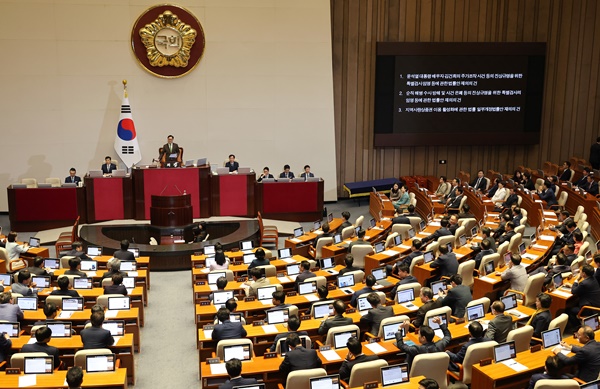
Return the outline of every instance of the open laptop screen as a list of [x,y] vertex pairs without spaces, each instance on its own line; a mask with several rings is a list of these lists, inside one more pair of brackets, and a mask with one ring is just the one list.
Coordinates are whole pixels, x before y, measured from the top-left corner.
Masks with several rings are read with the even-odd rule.
[[505,306],[505,310],[513,309],[517,306],[517,302],[516,295],[513,293],[508,295],[500,297],[500,301],[502,301]]
[[53,357],[32,357],[24,356],[24,374],[53,374]]
[[268,310],[267,313],[267,320],[268,324],[275,324],[284,323],[288,321],[289,315],[289,309],[277,309],[273,310]]
[[211,272],[207,274],[208,283],[209,285],[213,285],[217,283],[217,280],[221,277],[227,278],[226,277],[226,272]]
[[240,359],[242,361],[251,359],[250,350],[250,345],[246,344],[235,345],[225,346],[224,345],[223,350],[224,360],[225,362],[233,358]]
[[393,323],[385,325],[384,324],[383,329],[384,341],[395,339],[396,334],[399,330],[400,331],[403,338],[406,336],[405,329],[399,327],[399,323]]
[[445,314],[442,314],[438,315],[432,316],[428,318],[428,326],[435,330],[440,328],[440,325],[434,322],[433,321],[434,318],[439,317],[441,318],[441,321],[442,323],[447,325],[447,317]]
[[108,300],[108,309],[111,310],[129,310],[130,308],[130,298],[128,297],[109,297]]
[[440,281],[432,282],[430,286],[434,295],[437,295],[440,290],[447,290],[447,286],[446,281],[442,280]]
[[367,297],[367,296],[363,297],[359,297],[357,300],[357,306],[359,310],[359,311],[363,311],[367,310],[372,309],[372,305],[368,302]]
[[33,276],[32,278],[32,282],[35,283],[37,288],[48,288],[50,285],[50,277],[48,276]]
[[251,264],[253,260],[257,259],[254,253],[243,254],[243,263],[246,264]]
[[414,293],[414,289],[410,288],[412,289],[397,290],[397,299],[399,304],[407,302],[414,301],[415,298]]
[[414,228],[410,228],[408,231],[408,234],[409,238],[414,238],[416,234]]
[[473,226],[475,227],[472,227],[471,232],[471,236],[474,237],[477,235],[477,226]]
[[317,319],[321,318],[325,316],[330,316],[334,314],[333,305],[332,303],[325,303],[321,304],[317,304],[313,305],[313,310],[314,318]]
[[17,305],[22,309],[20,310],[36,311],[38,306],[37,299],[36,297],[17,297]]
[[72,322],[46,322],[47,327],[51,329],[53,338],[70,338],[72,333]]
[[263,287],[257,288],[257,296],[258,300],[265,300],[272,299],[272,294],[277,290],[275,286],[265,286],[267,287]]
[[209,256],[214,256],[215,254],[215,246],[213,245],[207,245],[206,247],[205,245],[203,249],[204,255]]
[[60,262],[58,259],[48,258],[44,260],[44,267],[47,268],[54,270],[59,269],[60,267]]
[[240,244],[240,250],[244,251],[248,250],[252,250],[254,247],[253,241],[241,241]]
[[321,268],[324,269],[329,269],[334,267],[335,265],[334,259],[330,257],[328,258],[323,258],[321,261]]
[[404,383],[410,381],[409,377],[408,364],[406,363],[396,365],[381,367],[381,381],[383,387]]
[[342,235],[340,234],[335,234],[333,238],[334,238],[334,244],[338,244],[342,242]]
[[278,252],[278,258],[282,259],[286,258],[290,258],[292,256],[291,249],[292,248],[286,248],[282,249],[279,249]]
[[461,247],[465,245],[467,240],[466,235],[465,236],[464,234],[459,237],[459,246]]
[[73,279],[73,285],[74,289],[92,289],[93,285],[92,284],[92,278],[86,278],[76,277],[74,278]]
[[425,221],[421,221],[419,224],[420,231],[421,231],[425,230],[426,226],[426,222]]
[[289,276],[298,275],[300,272],[300,265],[296,263],[297,264],[291,264],[287,265],[286,270],[287,275]]
[[121,263],[120,270],[123,271],[127,272],[128,271],[136,271],[137,267],[137,263],[134,261],[121,261]]
[[560,328],[554,328],[554,329],[543,331],[541,335],[542,337],[543,348],[548,348],[553,347],[559,344],[560,344],[561,338]]
[[326,376],[310,378],[310,389],[340,389],[340,380],[339,375],[330,375]]
[[12,281],[12,276],[9,274],[0,274],[0,281],[2,281],[2,285],[6,286],[4,287],[11,285]]
[[320,229],[321,227],[321,221],[319,220],[314,222],[313,223],[313,230],[315,230],[315,231]]
[[381,242],[377,242],[374,246],[374,250],[376,254],[383,252],[385,249],[385,242],[383,241],[379,241]]
[[233,386],[232,389],[266,389],[266,387],[264,383],[258,383],[254,384],[241,386]]
[[303,229],[302,227],[298,227],[300,228],[295,228],[293,232],[294,232],[294,237],[297,238],[303,235],[304,234]]
[[84,271],[96,271],[97,269],[97,261],[91,260],[85,260],[81,261],[81,270]]
[[433,261],[434,260],[434,256],[433,251],[428,251],[424,253],[423,256],[424,263],[428,263]]
[[70,298],[64,298],[62,301],[62,310],[65,311],[83,311],[84,309],[84,301],[83,297],[72,297]]
[[314,280],[310,282],[305,282],[298,284],[298,291],[300,295],[315,293],[317,289],[317,284]]
[[123,281],[122,283],[127,289],[131,289],[135,288],[135,277],[123,277]]
[[86,373],[103,372],[110,372],[115,370],[115,359],[116,359],[114,354],[109,354],[105,355],[86,355]]
[[394,237],[394,245],[397,246],[401,245],[402,243],[402,237],[399,235],[398,235]]
[[334,218],[333,213],[329,213],[327,216],[328,223],[331,223],[332,222]]
[[337,280],[338,286],[339,288],[348,287],[354,286],[355,284],[354,274],[343,274],[345,275],[338,276]]
[[484,271],[486,275],[494,273],[495,269],[494,266],[494,262],[493,260],[484,264]]
[[134,254],[134,258],[139,258],[139,248],[128,248],[128,250],[126,250]]
[[496,363],[511,359],[516,357],[516,349],[514,340],[509,342],[504,343],[494,346],[493,352],[494,354],[494,359]]
[[562,285],[563,281],[562,275],[561,273],[557,273],[559,274],[555,274],[552,278],[553,282],[555,288],[559,288]]
[[41,240],[38,238],[34,237],[30,237],[29,240],[29,246],[36,248],[40,247],[41,243]]
[[91,257],[99,256],[102,255],[102,247],[90,246],[87,249],[87,255]]
[[589,326],[590,327],[595,331],[599,329],[600,329],[599,314],[595,314],[582,319],[583,325]]
[[525,243],[521,243],[519,246],[519,251],[522,255],[523,254],[526,252],[526,247]]
[[386,268],[384,267],[380,267],[378,268],[372,269],[372,274],[375,278],[378,281],[386,278],[387,277]]
[[234,296],[234,291],[230,290],[232,291],[217,291],[213,292],[213,304],[216,305],[224,305],[228,299],[233,298]]
[[0,334],[4,333],[8,334],[8,336],[12,338],[16,338],[19,337],[20,329],[20,324],[17,322],[0,322]]
[[481,304],[477,304],[472,306],[467,306],[467,317],[469,321],[477,320],[482,318],[485,317],[484,305],[482,302]]
[[334,348],[337,349],[342,348],[346,348],[347,346],[347,342],[350,337],[357,337],[357,334],[358,335],[356,330],[352,331],[350,331],[342,332],[334,334]]

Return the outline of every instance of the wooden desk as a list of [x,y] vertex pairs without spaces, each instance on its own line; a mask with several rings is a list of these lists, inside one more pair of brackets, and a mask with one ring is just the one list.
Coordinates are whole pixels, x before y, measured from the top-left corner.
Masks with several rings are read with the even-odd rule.
[[312,182],[285,182],[285,179],[275,183],[256,183],[256,206],[264,218],[269,219],[296,221],[308,221],[321,220],[322,216],[324,201],[324,181]]
[[[133,185],[131,177],[100,177],[94,178],[87,176],[84,179],[87,198],[87,205],[88,223],[110,220],[134,219],[134,208]],[[86,223],[82,220],[81,223]]]
[[388,197],[384,194],[380,192],[376,193],[370,192],[369,211],[372,216],[378,220],[382,218],[390,218],[394,217],[395,209],[392,203]]
[[256,174],[252,172],[253,173],[240,174],[210,175],[212,216],[231,216],[256,217],[255,199]]
[[[111,373],[84,373],[82,388],[114,388],[127,389],[127,368],[121,368]],[[36,380],[36,385],[32,388],[41,389],[69,388],[66,384],[66,370],[55,371],[53,374],[45,374],[37,375]],[[19,377],[23,375],[7,375],[4,371],[0,375],[0,387],[7,389],[15,389],[20,388],[19,383]]]

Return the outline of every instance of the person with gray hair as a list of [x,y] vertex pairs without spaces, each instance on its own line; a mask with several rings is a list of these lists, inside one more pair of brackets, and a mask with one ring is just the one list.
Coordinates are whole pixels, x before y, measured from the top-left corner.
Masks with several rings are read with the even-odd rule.
[[121,272],[120,270],[121,262],[119,259],[112,257],[107,263],[107,265],[108,271],[106,272],[102,275],[102,279],[107,278],[112,278],[112,276],[116,274],[120,274],[124,277],[128,276],[125,272]]

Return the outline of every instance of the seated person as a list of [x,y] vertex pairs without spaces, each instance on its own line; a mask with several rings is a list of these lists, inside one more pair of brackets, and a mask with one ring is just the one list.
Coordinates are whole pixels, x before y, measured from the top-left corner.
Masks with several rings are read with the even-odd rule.
[[249,270],[258,266],[262,266],[269,265],[270,263],[269,259],[266,258],[266,256],[265,252],[262,248],[258,248],[255,252],[255,258],[250,264],[248,267]]
[[[440,388],[438,383],[433,379],[429,378],[425,378],[421,380],[417,383],[419,384],[418,389],[438,389]],[[455,389],[464,389],[462,388],[452,388]],[[455,384],[453,385],[457,385],[459,384]]]
[[231,389],[234,387],[256,384],[257,380],[254,378],[244,378],[241,376],[242,366],[242,362],[236,358],[232,358],[225,363],[225,367],[230,378],[224,383],[220,385],[218,389]]
[[548,330],[549,325],[552,319],[551,313],[549,309],[552,301],[551,295],[546,293],[539,293],[536,297],[535,303],[536,309],[535,313],[531,316],[527,323],[527,325],[534,327],[533,337],[541,338],[542,332]]
[[505,242],[510,242],[510,239],[516,234],[514,230],[515,228],[514,222],[510,221],[505,224],[505,232],[498,239],[498,245],[502,245]]
[[57,284],[59,288],[60,289],[54,290],[49,294],[52,295],[64,296],[75,297],[80,297],[79,293],[76,290],[70,289],[70,284],[69,279],[68,277],[63,275],[58,278],[57,283]]
[[5,248],[10,261],[17,260],[19,259],[21,253],[24,253],[28,251],[29,247],[28,243],[26,241],[23,245],[19,245],[17,241],[17,233],[13,231],[10,231],[6,239]]
[[459,264],[454,252],[449,252],[447,245],[441,245],[438,249],[439,253],[438,257],[434,261],[430,263],[430,267],[435,269],[439,269],[439,277],[449,277],[457,273]]
[[589,167],[584,167],[583,172],[583,176],[578,181],[574,182],[574,186],[581,187],[587,184],[588,181],[587,180],[588,176],[593,175],[593,169]]
[[538,191],[539,198],[542,200],[546,202],[546,207],[549,208],[554,205],[558,204],[556,199],[555,192],[548,188],[552,185],[551,184],[548,180],[545,180],[544,182]]
[[449,306],[452,310],[452,316],[460,318],[465,317],[466,308],[467,304],[473,299],[470,287],[462,284],[462,276],[459,274],[453,274],[450,278],[447,288],[449,289],[445,292],[441,289],[439,292],[440,297],[437,299],[441,299],[442,306]]
[[304,259],[301,263],[301,273],[297,275],[296,280],[296,284],[299,284],[303,282],[307,279],[316,277],[316,274],[311,271],[310,270],[310,262]]
[[365,239],[366,231],[361,228],[358,232],[357,235],[357,240],[351,242],[348,246],[347,251],[351,253],[352,248],[356,245],[370,245]]
[[495,317],[489,322],[488,327],[485,338],[501,343],[506,342],[507,335],[514,327],[511,316],[504,314],[505,305],[500,301],[495,301],[492,305],[492,313]]
[[556,355],[552,355],[547,357],[545,363],[545,369],[543,373],[536,373],[532,375],[529,384],[528,389],[534,389],[537,382],[541,379],[565,379],[569,378],[567,375],[561,374],[563,367],[563,363]]
[[[581,269],[579,276],[572,286],[571,291],[572,295],[579,298],[577,303],[566,311],[569,315],[571,324],[575,326],[580,324],[578,317],[579,312],[583,306],[590,306],[600,308],[600,287],[594,277],[594,268],[590,265],[584,265]],[[586,316],[590,313],[585,311],[581,313]]]
[[397,201],[393,203],[394,208],[398,211],[405,209],[410,205],[410,198],[405,186],[400,187],[400,197]]
[[508,192],[505,187],[506,182],[505,184],[504,180],[497,183],[498,188],[492,198],[491,196],[491,200],[494,204],[497,210],[501,210],[504,202],[507,196]]
[[444,176],[440,176],[439,184],[434,194],[435,194],[436,197],[442,197],[446,196],[449,192],[451,188],[451,184],[447,182],[447,178]]
[[478,177],[474,179],[470,185],[470,186],[476,190],[483,192],[485,192],[487,183],[487,181],[484,176],[485,174],[483,170],[479,170],[477,176]]
[[452,214],[449,218],[449,224],[448,228],[452,235],[454,235],[459,226],[458,224],[458,220],[459,220],[458,214]]
[[285,309],[290,307],[291,305],[285,303],[285,299],[286,295],[283,291],[276,291],[272,293],[272,303],[274,307],[269,309],[268,311],[271,311]]
[[124,277],[126,277],[127,273],[120,271],[121,262],[119,259],[115,258],[111,258],[107,263],[107,268],[109,269],[108,271],[103,273],[102,278],[102,279],[107,278],[111,278],[115,274],[120,274]]
[[247,333],[243,326],[242,322],[230,322],[230,311],[226,308],[220,308],[217,313],[217,317],[221,324],[216,324],[213,330],[212,336],[213,342],[218,342],[224,339],[237,339],[246,337]]
[[484,338],[484,331],[483,327],[479,321],[474,320],[469,323],[468,327],[469,333],[471,337],[469,339],[461,348],[456,354],[450,351],[445,351],[450,357],[450,361],[448,369],[454,371],[459,371],[457,364],[462,364],[466,355],[467,350],[471,345],[476,344],[487,341],[491,340]]
[[129,251],[128,250],[130,244],[128,240],[126,239],[125,239],[120,242],[120,250],[115,251],[113,255],[114,258],[117,258],[123,261],[135,261],[135,257],[133,253]]
[[200,222],[196,224],[195,224],[192,230],[194,237],[193,243],[197,243],[203,242],[207,239],[208,233],[206,229],[206,225],[204,222]]
[[447,203],[446,207],[446,211],[449,213],[459,213],[460,211],[460,205],[464,196],[464,191],[462,187],[457,187],[455,190],[455,195],[454,199],[453,199]]
[[276,350],[276,346],[280,339],[287,338],[290,334],[294,333],[300,336],[308,336],[308,333],[305,331],[298,331],[301,325],[300,319],[295,315],[288,317],[287,326],[288,332],[283,333],[279,333],[275,338],[273,345],[270,347],[270,351],[273,352]]
[[122,283],[123,282],[123,278],[122,274],[117,273],[112,276],[112,285],[110,285],[104,286],[104,294],[122,294],[123,296],[127,296],[128,292],[126,288]]
[[21,321],[24,316],[22,311],[20,307],[16,304],[15,304],[10,291],[0,293],[0,321],[14,322]]
[[225,167],[229,168],[229,173],[237,173],[239,168],[239,164],[236,160],[235,162],[235,156],[234,154],[230,154],[228,158],[229,160],[230,161],[226,162]]
[[[328,297],[329,291],[327,287],[323,285],[317,287],[317,294],[320,300],[315,303],[326,301],[328,300]],[[313,305],[315,304],[314,302]]]
[[528,277],[527,273],[526,268],[521,265],[521,256],[518,254],[512,254],[511,260],[508,264],[508,269],[501,273],[497,272],[498,275],[500,275],[503,281],[510,281],[510,289],[517,291],[523,292],[527,283]]
[[409,284],[410,283],[419,282],[418,279],[411,275],[409,272],[410,269],[408,265],[402,262],[397,268],[397,277],[400,279],[394,287],[390,293],[390,297],[393,299],[396,295],[398,287],[401,285]]
[[164,157],[165,164],[169,166],[173,165],[175,168],[177,165],[177,161],[179,154],[180,149],[177,143],[173,143],[174,137],[173,135],[168,135],[167,139],[167,143],[163,145],[162,150],[162,154],[159,156],[159,160],[162,160],[163,155]]
[[567,265],[567,259],[564,253],[558,253],[556,256],[556,261],[554,265],[549,264],[546,268],[540,267],[541,271],[547,274],[544,281],[544,285],[548,286],[552,283],[552,279],[556,274],[560,274],[564,272],[571,272],[570,265]]
[[344,228],[353,226],[353,224],[349,222],[351,215],[348,211],[343,211],[341,214],[343,221],[338,230],[338,231],[342,232]]
[[43,311],[46,318],[45,320],[42,320],[34,322],[33,326],[44,325],[49,321],[51,321],[55,319],[58,313],[58,308],[55,303],[46,301],[44,304]]
[[284,170],[281,174],[280,172],[279,178],[290,179],[290,180],[294,178],[295,178],[294,173],[290,171],[290,165],[286,164],[285,166],[284,164]]
[[516,207],[512,208],[512,221],[515,226],[515,228],[519,226],[520,226],[523,216],[521,210],[518,206],[514,206]]
[[[408,345],[404,343],[401,330],[396,333],[396,343],[398,348],[403,352],[407,354],[407,360],[410,366],[415,356],[426,353],[444,352],[446,347],[452,339],[451,334],[447,327],[447,325],[442,322],[439,316],[432,319],[434,323],[438,324],[444,335],[442,339],[434,343],[433,341],[435,334],[434,330],[427,325],[421,326],[419,330],[419,341],[422,345]],[[399,325],[408,333],[410,322],[406,321]]]
[[386,318],[392,317],[394,316],[394,312],[392,307],[381,304],[381,301],[379,296],[376,292],[372,292],[367,296],[367,300],[372,307],[367,314],[361,317],[360,320],[361,325],[364,324],[370,327],[370,333],[377,337],[379,330],[381,321]]
[[279,372],[282,374],[281,379],[285,382],[289,373],[295,371],[315,368],[319,368],[322,366],[322,362],[315,350],[310,349],[306,349],[302,346],[301,341],[298,335],[293,333],[288,336],[287,341],[290,351],[285,356],[279,367]]
[[84,272],[80,271],[81,265],[81,259],[77,257],[73,257],[75,258],[70,258],[68,262],[69,266],[69,270],[64,271],[64,275],[71,275],[78,276],[82,278],[87,278],[87,274]]
[[352,254],[348,253],[345,258],[345,263],[346,267],[342,268],[339,272],[340,276],[348,272],[356,271],[361,270],[360,268],[356,267],[353,266],[353,263],[354,259]]
[[310,167],[309,165],[305,165],[304,168],[304,172],[301,174],[301,178],[305,178],[305,179],[310,177],[314,177],[314,174],[310,171]]
[[419,296],[421,301],[423,305],[418,309],[415,319],[412,321],[412,325],[417,328],[419,328],[423,325],[425,316],[428,311],[437,308],[441,307],[441,301],[433,299],[433,293],[430,287],[422,287]]
[[270,171],[268,167],[264,167],[263,170],[263,172],[259,177],[257,181],[261,183],[263,179],[271,179],[275,177],[271,174],[270,175]]
[[401,261],[397,261],[394,265],[391,270],[392,274],[396,274],[400,264],[404,264],[410,266],[413,259],[419,256],[423,255],[422,248],[422,242],[420,239],[414,238],[411,244],[411,253],[404,257]]
[[249,274],[252,281],[250,279],[242,284],[242,286],[246,291],[247,296],[256,296],[257,294],[256,290],[260,287],[266,286],[270,285],[270,280],[266,278],[260,268],[254,268],[249,270]]
[[493,251],[494,254],[497,250],[495,239],[493,237],[492,230],[488,227],[481,227],[481,232],[483,240],[486,240],[490,242],[490,247],[489,249]]
[[87,260],[91,259],[83,250],[83,246],[81,242],[73,242],[72,247],[72,249],[64,254],[66,256],[73,256],[77,257],[81,260]]
[[[223,251],[220,250],[215,252],[214,262],[211,261],[209,269],[211,270],[209,271],[220,270],[225,270],[229,268],[229,264],[230,264],[229,258],[226,257]],[[256,259],[250,264],[254,263],[258,260]],[[264,254],[264,249],[263,251],[263,256]],[[256,265],[252,267],[256,267],[257,265]],[[258,249],[261,250],[263,249]]]
[[36,343],[28,344],[24,344],[20,352],[22,353],[37,352],[41,352],[45,353],[49,356],[53,356],[54,362],[53,366],[55,370],[61,364],[60,355],[58,348],[48,345],[51,339],[52,335],[52,331],[49,327],[45,326],[38,329],[35,334]]
[[469,204],[465,203],[462,208],[462,212],[458,213],[457,215],[458,219],[471,218],[475,218],[475,215],[470,211],[470,207]]
[[44,258],[38,256],[34,258],[33,265],[33,266],[27,268],[27,269],[32,275],[39,276],[51,276],[51,275],[43,266],[44,262]]
[[113,172],[112,171],[117,169],[116,165],[113,162],[112,164],[112,160],[110,156],[106,156],[105,158],[105,162],[102,166],[101,169],[103,174],[105,175],[109,175]]
[[376,281],[375,277],[371,274],[370,274],[365,277],[365,287],[357,291],[355,291],[351,298],[350,305],[355,308],[357,307],[358,301],[358,297],[362,295],[363,294],[367,294],[375,291],[373,288],[374,284],[375,286]]
[[[218,278],[216,282],[217,291],[224,291],[228,283],[228,281],[226,277],[221,276],[221,277]],[[214,294],[212,291],[209,295],[209,299],[212,303],[214,299]]]
[[[574,336],[582,346],[572,346],[561,340],[562,348],[557,346],[552,351],[565,366],[570,366],[577,365],[579,372],[574,376],[586,382],[597,380],[600,369],[600,343],[596,342],[594,330],[588,326],[581,326],[574,335]],[[565,348],[575,354],[569,358],[561,352]]]
[[427,244],[432,241],[437,241],[437,239],[443,236],[445,236],[452,235],[448,228],[449,226],[449,220],[447,219],[442,219],[440,223],[441,227],[435,231],[430,235],[425,237],[426,238],[421,239],[421,242],[422,246]]
[[599,193],[599,189],[598,182],[595,181],[593,175],[589,175],[587,178],[587,183],[579,187],[589,193],[593,195],[598,195]]
[[103,311],[96,310],[92,312],[90,320],[91,322],[91,327],[83,329],[81,332],[81,338],[84,348],[87,349],[108,348],[114,344],[114,339],[109,330],[103,329],[102,326],[105,316]]
[[495,194],[498,189],[498,184],[501,180],[499,178],[495,178],[491,187],[488,191],[487,196],[488,198],[492,198]]
[[76,169],[72,167],[69,171],[69,176],[65,178],[64,183],[73,183],[77,185],[82,181],[80,177],[76,175]]
[[353,324],[353,318],[343,316],[346,310],[346,305],[343,301],[339,300],[334,300],[333,307],[335,316],[331,318],[327,315],[321,319],[321,323],[317,331],[319,335],[323,335],[327,334],[330,328]]
[[535,184],[533,179],[532,178],[530,173],[528,172],[526,172],[523,174],[524,178],[524,182],[523,184],[525,189],[529,190],[530,191],[534,191],[535,189]]
[[562,167],[562,172],[559,178],[560,181],[571,181],[572,177],[571,165],[570,161],[564,161]]
[[18,293],[24,296],[34,296],[38,293],[32,289],[37,286],[31,279],[31,275],[28,270],[24,269],[19,272],[17,278],[18,282],[11,284],[12,293]]
[[316,249],[318,241],[322,238],[325,238],[332,237],[332,235],[330,232],[330,227],[328,222],[324,222],[321,227],[323,233],[319,235],[317,235],[313,244],[313,248]]
[[402,194],[400,190],[399,183],[397,182],[395,183],[394,183],[392,188],[390,189],[389,198],[390,201],[394,202],[399,200]]
[[479,269],[481,262],[483,258],[484,257],[488,255],[494,254],[494,252],[490,247],[490,240],[484,239],[481,243],[481,251],[476,255],[475,260],[475,269]]
[[344,360],[339,370],[339,376],[341,380],[348,382],[351,375],[351,372],[354,366],[359,363],[373,361],[380,358],[376,355],[365,355],[362,351],[362,347],[361,343],[358,339],[354,337],[350,337],[347,342],[348,354]]
[[69,389],[80,389],[83,382],[83,378],[84,376],[82,368],[78,366],[73,366],[68,369],[65,380],[67,382]]
[[12,340],[10,339],[10,335],[6,333],[4,333],[0,335],[0,363],[6,360],[6,358],[10,351],[12,346]]

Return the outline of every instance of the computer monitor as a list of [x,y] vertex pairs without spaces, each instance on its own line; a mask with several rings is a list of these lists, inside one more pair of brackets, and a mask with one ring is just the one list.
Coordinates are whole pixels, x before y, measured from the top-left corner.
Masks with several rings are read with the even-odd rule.
[[559,288],[562,284],[563,282],[563,278],[561,273],[557,273],[559,274],[555,274],[552,278],[552,281],[554,285],[555,288]]
[[135,288],[135,285],[136,281],[135,277],[123,277],[123,279],[122,283],[127,289],[131,289]]
[[401,303],[410,302],[415,300],[414,289],[410,288],[410,289],[397,290],[397,299],[399,304]]
[[109,297],[108,300],[108,310],[129,310],[130,308],[130,299],[127,295],[123,297]]
[[53,374],[53,357],[45,356],[33,357],[35,356],[26,356],[23,358],[24,364],[24,368],[23,370],[24,374]]
[[590,327],[595,331],[599,329],[600,329],[600,327],[599,314],[593,314],[593,315],[586,317],[582,319],[582,324]]
[[337,277],[337,282],[338,288],[350,287],[355,285],[355,279],[354,274],[345,274]]
[[510,341],[494,346],[493,351],[494,359],[496,363],[515,358],[516,356],[516,352],[515,341]]
[[276,286],[272,285],[273,286],[268,286],[257,288],[257,296],[258,300],[268,300],[272,299],[272,294],[277,290]]
[[140,254],[139,248],[128,248],[128,250],[126,250],[134,254],[134,258],[139,258],[139,252]]
[[365,311],[371,309],[372,309],[372,305],[368,302],[367,297],[368,296],[363,296],[365,297],[359,297],[357,300],[357,307],[359,311]]
[[426,227],[426,222],[422,220],[419,224],[420,231],[424,231]]
[[197,167],[206,165],[207,163],[207,158],[201,158],[197,160],[196,165]]
[[504,260],[506,265],[507,264],[510,262],[511,262],[512,257],[512,253],[508,252],[504,255]]
[[332,222],[334,218],[333,213],[329,213],[327,216],[327,220],[329,224],[330,223]]
[[53,338],[70,338],[72,334],[72,322],[65,322],[47,321],[46,326],[51,329]]
[[60,268],[60,259],[48,258],[44,260],[44,267],[53,270],[55,270]]
[[490,261],[484,264],[484,271],[486,275],[488,275],[494,273],[495,269],[494,265],[495,265],[493,260]]
[[332,375],[317,377],[310,378],[309,382],[310,384],[310,389],[340,389],[340,379],[338,374],[334,374],[336,375]]
[[459,238],[459,247],[461,247],[465,245],[467,241],[467,238],[465,234],[462,234]]
[[13,338],[18,338],[20,333],[20,323],[18,322],[0,322],[0,334],[5,333],[10,337]]
[[525,254],[526,252],[526,247],[525,243],[522,242],[519,246],[519,253],[521,254]]
[[473,226],[475,227],[472,227],[471,232],[470,230],[471,236],[472,237],[478,236],[477,235],[477,226]]
[[34,275],[31,280],[32,282],[36,284],[36,288],[46,288],[50,287],[51,280],[51,276],[36,276]]
[[96,271],[98,267],[97,266],[97,261],[91,260],[82,260],[81,263],[81,270],[84,271]]
[[38,304],[37,299],[37,297],[17,297],[17,304],[21,309],[22,310],[33,311],[37,311]]
[[534,231],[534,233],[530,235],[529,239],[530,239],[531,244],[535,243],[536,239],[536,234]]
[[234,297],[234,291],[230,290],[226,290],[228,291],[217,291],[213,292],[213,304],[216,305],[224,305],[227,301],[229,299]]
[[308,282],[303,282],[298,284],[298,291],[300,295],[311,294],[316,292],[317,290],[317,285],[316,281],[312,281]]
[[453,248],[452,243],[447,243],[446,245],[448,252],[448,253],[452,253],[453,252]]
[[440,314],[438,315],[432,316],[428,318],[428,325],[434,330],[439,329],[440,327],[440,325],[434,322],[433,319],[435,319],[437,317],[441,318],[441,323],[448,325],[447,318],[446,314]]
[[207,280],[209,285],[215,285],[220,277],[227,277],[226,274],[228,273],[224,272],[217,271],[215,272],[209,272],[207,275]]
[[136,271],[137,267],[137,263],[134,261],[121,261],[121,263],[120,270],[123,271],[127,272],[128,271]]
[[298,275],[300,272],[300,264],[294,263],[296,264],[288,264],[286,268],[286,274],[289,276]]
[[286,248],[282,249],[279,249],[278,252],[278,258],[280,259],[291,258],[292,256],[291,248]]
[[335,267],[335,262],[333,258],[331,257],[327,257],[329,258],[325,258],[321,259],[321,269],[330,269]]
[[323,317],[326,316],[330,316],[334,315],[334,313],[333,304],[329,302],[326,303],[316,304],[313,305],[313,313],[314,319],[318,319]]
[[369,224],[370,228],[374,228],[376,225],[376,220],[375,218],[371,218],[369,221]]
[[203,251],[204,255],[209,256],[214,256],[216,252],[215,247],[214,245],[206,245],[208,246],[204,246]]
[[41,242],[40,238],[32,237],[30,237],[29,240],[29,246],[33,248],[38,248],[41,246]]
[[356,228],[355,226],[355,234],[357,237],[360,230],[361,230],[361,226],[357,226]]
[[86,373],[107,372],[111,372],[115,370],[115,361],[116,359],[115,354],[107,354],[103,355],[86,355]]
[[399,327],[399,323],[393,323],[385,325],[384,324],[383,329],[384,341],[395,339],[396,335],[397,332],[400,331],[403,338],[406,336],[406,332],[404,328]]
[[84,301],[83,297],[70,297],[68,298],[63,298],[62,303],[62,310],[65,311],[83,311],[84,309]]
[[224,361],[226,362],[233,358],[240,359],[242,361],[251,359],[250,350],[250,344],[240,344],[238,345],[234,345],[224,346],[223,349]]
[[517,307],[517,299],[516,294],[512,293],[505,296],[500,297],[500,301],[504,304],[505,308],[505,311]]
[[254,248],[254,244],[253,241],[241,241],[240,244],[240,250],[245,251],[251,250]]
[[288,321],[289,315],[289,310],[290,309],[287,308],[283,309],[273,309],[269,310],[266,312],[267,316],[267,320],[268,324],[275,324],[284,323]]
[[334,244],[338,244],[342,242],[342,235],[340,234],[335,234],[333,237],[333,242]]
[[468,321],[478,320],[484,318],[485,316],[484,303],[474,305],[466,307],[467,313],[467,317]]
[[550,348],[560,344],[562,338],[561,337],[561,329],[559,328],[555,328],[553,329],[547,330],[542,332],[541,334],[542,338],[542,343],[544,348]]
[[402,239],[401,235],[398,235],[394,237],[394,245],[397,246],[401,245],[402,243]]
[[425,251],[427,252],[423,253],[423,257],[424,263],[428,263],[432,262],[435,258],[434,259],[434,255],[433,251]]
[[357,330],[352,330],[354,331],[347,331],[334,334],[334,347],[335,349],[346,348],[347,346],[347,342],[350,337],[358,337]]
[[100,256],[102,255],[102,247],[92,246],[88,246],[87,251],[87,255],[91,257]]
[[432,291],[434,295],[438,294],[439,291],[442,290],[446,291],[447,290],[447,286],[446,281],[442,280],[440,281],[432,282],[430,286]]
[[378,268],[374,268],[371,272],[377,281],[382,280],[387,278],[387,274],[386,269],[385,267],[379,267]]
[[297,227],[299,228],[295,228],[293,232],[294,232],[294,237],[297,238],[303,235],[304,234],[303,227]]
[[401,364],[381,367],[381,377],[382,387],[400,384],[410,381],[409,374],[408,363],[403,363]]
[[379,241],[381,242],[377,242],[374,246],[374,250],[376,255],[377,254],[383,252],[385,249],[385,241]]
[[408,234],[409,238],[414,238],[416,234],[414,228],[410,228],[408,231]]
[[319,220],[314,222],[313,223],[313,230],[315,231],[320,229],[321,227],[321,221]]
[[251,264],[256,258],[255,253],[249,253],[243,255],[243,263],[246,264]]
[[73,278],[73,285],[74,289],[92,289],[93,287],[92,280],[93,282],[92,278],[86,278],[77,277]]
[[0,274],[0,281],[2,281],[2,285],[6,286],[4,287],[11,285],[12,283],[12,275],[10,274]]

